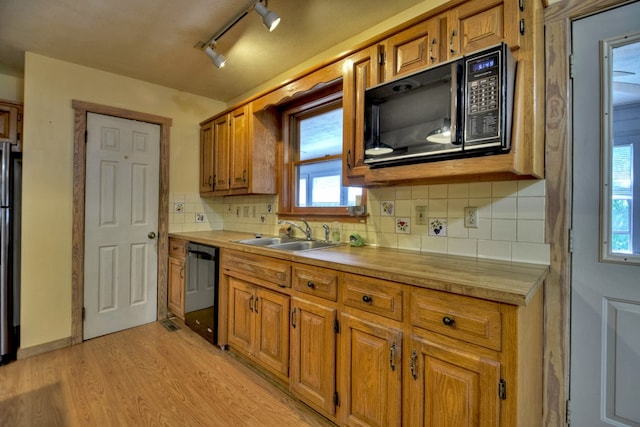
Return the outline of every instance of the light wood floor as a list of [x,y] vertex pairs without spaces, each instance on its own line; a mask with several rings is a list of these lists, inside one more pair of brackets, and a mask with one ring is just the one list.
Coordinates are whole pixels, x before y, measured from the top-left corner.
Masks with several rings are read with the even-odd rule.
[[0,367],[0,426],[190,426],[326,426],[333,425],[297,402],[225,352],[207,342],[181,323],[181,330],[170,332],[158,323],[153,323],[91,340],[79,345],[17,361]]

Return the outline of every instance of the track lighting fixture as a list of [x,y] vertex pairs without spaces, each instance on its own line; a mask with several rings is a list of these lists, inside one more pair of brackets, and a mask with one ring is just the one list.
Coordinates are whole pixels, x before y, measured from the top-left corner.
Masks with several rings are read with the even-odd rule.
[[206,42],[198,42],[195,47],[203,50],[211,59],[214,64],[217,68],[222,68],[226,62],[226,58],[222,54],[218,53],[214,50],[217,40],[233,27],[253,9],[262,17],[263,23],[267,29],[271,32],[277,27],[281,20],[280,16],[275,11],[270,11],[267,7],[267,0],[252,0],[250,4],[239,14]]
[[221,54],[216,53],[214,49],[212,48],[216,45],[213,44],[212,45],[208,45],[204,50],[206,54],[210,57],[213,63],[217,68],[223,68],[226,62],[226,58]]

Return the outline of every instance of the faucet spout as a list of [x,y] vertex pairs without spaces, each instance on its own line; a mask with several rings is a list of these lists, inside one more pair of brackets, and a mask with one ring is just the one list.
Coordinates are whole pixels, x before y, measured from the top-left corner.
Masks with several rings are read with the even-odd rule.
[[307,241],[308,240],[312,240],[312,230],[306,220],[302,219],[300,220],[305,224],[305,228],[303,228],[299,225],[296,223],[291,221],[283,220],[278,221],[279,224],[287,224],[292,226],[300,230],[305,236]]

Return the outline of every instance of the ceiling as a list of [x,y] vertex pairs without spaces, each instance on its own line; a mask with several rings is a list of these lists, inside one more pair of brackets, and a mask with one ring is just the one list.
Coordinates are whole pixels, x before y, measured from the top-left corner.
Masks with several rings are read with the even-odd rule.
[[259,15],[252,11],[218,40],[217,50],[228,58],[225,68],[217,69],[202,51],[194,47],[199,42],[206,42],[256,1],[241,0],[1,0],[0,5],[0,73],[22,77],[24,72],[24,55],[26,51],[154,83],[160,85],[226,102],[243,94],[320,53],[415,5],[431,0],[268,0],[268,7],[282,17],[280,25],[271,33],[263,26]]

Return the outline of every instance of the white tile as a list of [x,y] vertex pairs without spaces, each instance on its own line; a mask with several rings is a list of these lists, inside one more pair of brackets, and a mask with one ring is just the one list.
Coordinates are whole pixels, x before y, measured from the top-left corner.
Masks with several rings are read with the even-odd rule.
[[432,199],[443,199],[447,198],[448,194],[448,185],[446,184],[440,184],[436,185],[433,185],[429,186],[429,198]]
[[489,240],[491,239],[492,221],[490,218],[484,218],[480,215],[478,222],[478,228],[468,228],[468,236],[469,238]]
[[525,262],[539,264],[550,264],[550,248],[548,244],[524,243],[516,242],[512,244],[512,261],[517,262]]
[[422,252],[427,252],[447,254],[447,238],[439,237],[426,236],[422,235]]
[[492,182],[478,182],[476,183],[469,183],[469,196],[472,198],[490,198],[492,195]]
[[507,261],[511,259],[511,242],[507,242],[487,240],[479,240],[477,247],[478,258],[492,259],[501,260],[507,260]]
[[409,217],[412,215],[411,204],[411,200],[406,200],[402,199],[404,200],[396,200],[395,205],[395,216],[398,216]]
[[447,242],[448,250],[448,254],[453,255],[477,257],[477,242],[475,239],[471,239],[453,238],[449,237]]
[[517,198],[504,197],[506,198],[497,198],[492,199],[491,212],[491,217],[494,219],[517,219]]
[[411,187],[395,187],[395,199],[398,200],[410,200],[412,196],[412,194]]
[[412,199],[428,199],[429,197],[429,186],[427,185],[421,185],[417,186],[413,186],[412,189]]
[[545,220],[545,197],[517,197],[517,211],[518,219],[539,220]]
[[397,248],[402,249],[420,251],[421,245],[421,236],[415,235],[399,234],[397,240]]
[[464,238],[468,238],[469,234],[469,230],[472,230],[464,227],[464,218],[449,218],[447,222],[447,237]]
[[449,199],[447,208],[447,216],[451,218],[464,218],[464,208],[469,205],[468,200],[466,199]]
[[545,222],[542,220],[522,220],[518,219],[517,222],[517,242],[544,243],[545,237]]
[[398,242],[398,235],[394,232],[392,233],[379,233],[377,237],[378,237],[378,242],[379,246],[384,247],[393,248],[397,248]]
[[380,232],[383,233],[395,233],[396,228],[395,217],[391,216],[384,216],[380,217]]
[[469,196],[469,185],[467,182],[462,184],[448,184],[448,199],[467,199]]
[[522,180],[518,182],[518,197],[544,197],[546,193],[546,180]]
[[492,197],[495,198],[512,197],[516,197],[517,193],[517,181],[499,181],[492,183]]
[[491,239],[499,241],[508,241],[512,242],[516,240],[516,220],[502,219],[492,219],[492,230]]
[[428,217],[439,217],[446,218],[448,214],[448,199],[430,199],[428,207]]

